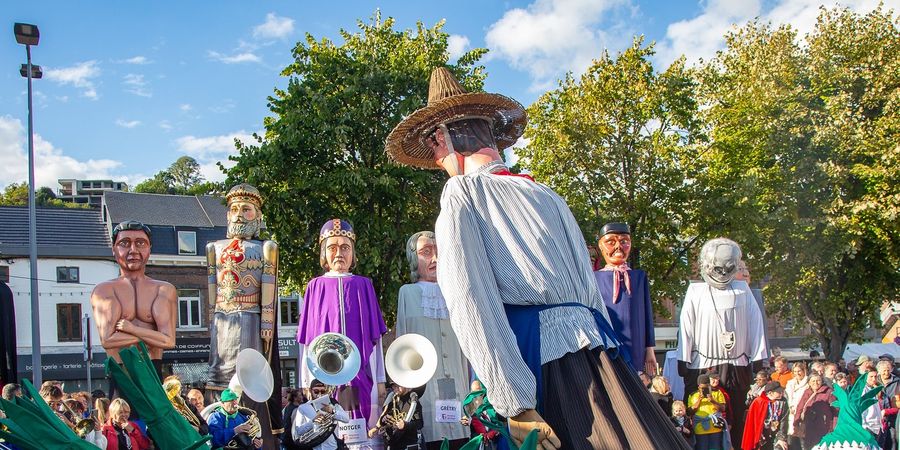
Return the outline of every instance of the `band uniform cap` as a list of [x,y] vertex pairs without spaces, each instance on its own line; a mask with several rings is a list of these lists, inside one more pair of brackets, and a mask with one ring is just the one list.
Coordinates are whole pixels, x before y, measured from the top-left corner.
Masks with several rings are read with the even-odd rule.
[[871,358],[867,355],[860,355],[856,361],[855,364],[858,366],[868,362],[871,362]]
[[231,188],[225,196],[226,204],[230,204],[234,200],[239,200],[253,203],[257,208],[261,208],[263,202],[262,197],[257,188],[249,184],[241,183]]
[[604,225],[601,230],[601,237],[610,234],[626,234],[630,235],[630,228],[627,223],[613,222]]
[[235,400],[239,399],[238,398],[238,397],[231,389],[227,388],[225,389],[224,389],[220,397],[220,401],[225,402]]
[[784,392],[784,389],[778,381],[769,381],[764,387],[764,391],[765,393],[774,392]]
[[518,101],[499,94],[479,92],[467,93],[446,67],[437,67],[432,71],[427,105],[404,118],[391,132],[386,139],[385,148],[388,155],[398,163],[426,169],[440,169],[435,160],[432,149],[426,144],[426,139],[439,125],[470,118],[483,118],[491,122],[493,135],[499,151],[512,146],[524,132],[527,121],[525,109]]
[[320,244],[329,237],[340,236],[348,237],[350,239],[354,242],[356,241],[356,235],[351,225],[346,221],[336,218],[330,220],[323,225],[320,231],[319,240]]

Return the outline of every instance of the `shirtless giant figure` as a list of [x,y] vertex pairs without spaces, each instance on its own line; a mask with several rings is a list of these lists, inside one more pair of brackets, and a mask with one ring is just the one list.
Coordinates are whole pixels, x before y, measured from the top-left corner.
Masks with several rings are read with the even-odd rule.
[[120,268],[120,277],[98,284],[92,292],[91,303],[102,346],[108,355],[121,363],[119,352],[123,348],[143,342],[147,345],[150,356],[159,372],[163,350],[175,347],[176,308],[177,296],[176,289],[170,283],[150,278],[144,273],[151,250],[151,231],[146,225],[135,221],[126,221],[117,225],[112,231],[113,253]]

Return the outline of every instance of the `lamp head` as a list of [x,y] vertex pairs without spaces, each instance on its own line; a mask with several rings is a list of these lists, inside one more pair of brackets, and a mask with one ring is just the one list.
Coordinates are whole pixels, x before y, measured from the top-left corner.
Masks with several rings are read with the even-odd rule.
[[40,36],[39,30],[36,25],[21,23],[14,23],[14,32],[17,43],[24,45],[38,45]]

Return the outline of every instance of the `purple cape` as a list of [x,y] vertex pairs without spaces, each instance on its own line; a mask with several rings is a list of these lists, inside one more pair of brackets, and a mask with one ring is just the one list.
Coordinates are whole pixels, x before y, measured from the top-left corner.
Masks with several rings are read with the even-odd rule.
[[653,320],[653,309],[650,300],[648,282],[645,271],[637,269],[628,269],[631,287],[631,295],[626,289],[624,283],[620,284],[619,302],[613,303],[613,278],[614,271],[595,271],[594,273],[600,293],[604,300],[613,329],[619,333],[624,347],[631,354],[632,364],[636,371],[643,371],[646,348],[655,346],[655,336]]
[[305,290],[303,308],[299,318],[297,339],[299,343],[307,346],[318,336],[327,332],[341,332],[340,307],[338,301],[338,282],[343,282],[346,335],[356,344],[361,354],[361,370],[349,384],[356,389],[358,394],[359,408],[349,412],[352,418],[365,418],[368,422],[371,409],[371,400],[370,395],[375,382],[375,377],[370,368],[370,357],[380,338],[387,330],[371,280],[365,277],[354,275],[340,277],[321,276],[311,280]]

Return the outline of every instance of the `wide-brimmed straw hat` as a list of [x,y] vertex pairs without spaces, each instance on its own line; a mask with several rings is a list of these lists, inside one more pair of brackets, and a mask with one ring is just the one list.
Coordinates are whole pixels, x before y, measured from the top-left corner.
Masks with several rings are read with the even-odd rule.
[[519,102],[503,95],[483,92],[467,93],[448,70],[442,66],[433,70],[430,81],[428,102],[426,106],[414,112],[399,123],[388,136],[385,144],[387,153],[398,163],[428,169],[440,169],[434,159],[433,152],[425,141],[438,125],[469,118],[484,118],[491,122],[493,134],[498,149],[504,149],[513,145],[524,132],[527,120],[524,108]]

